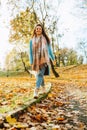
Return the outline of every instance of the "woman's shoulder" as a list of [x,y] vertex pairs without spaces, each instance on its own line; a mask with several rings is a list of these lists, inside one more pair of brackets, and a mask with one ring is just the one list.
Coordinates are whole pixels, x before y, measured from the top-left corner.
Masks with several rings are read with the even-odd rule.
[[29,43],[32,44],[32,39],[30,39]]

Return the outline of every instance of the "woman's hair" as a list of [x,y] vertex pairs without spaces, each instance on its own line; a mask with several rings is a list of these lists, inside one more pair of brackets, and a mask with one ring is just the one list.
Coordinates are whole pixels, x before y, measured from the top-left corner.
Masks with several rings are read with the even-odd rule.
[[36,33],[35,30],[36,32],[36,27],[39,26],[42,28],[42,33],[43,35],[46,39],[48,44],[50,44],[50,40],[45,31],[42,25],[41,24],[37,24],[35,27],[35,29],[34,29],[32,37],[37,34]]

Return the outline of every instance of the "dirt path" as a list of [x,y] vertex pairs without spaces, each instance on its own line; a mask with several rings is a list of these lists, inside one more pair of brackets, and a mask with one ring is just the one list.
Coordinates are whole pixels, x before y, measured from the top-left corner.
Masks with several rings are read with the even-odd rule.
[[[71,100],[70,98],[71,105],[72,105],[70,109],[70,111],[73,111],[74,110],[78,112],[78,120],[82,122],[82,123],[86,125],[87,128],[87,89],[86,91],[85,87],[81,88],[78,88],[78,87],[74,85],[75,86],[71,85],[73,86],[67,87],[67,89],[69,94],[71,94],[72,98]],[[70,89],[71,88],[73,89]]]
[[69,107],[70,111],[75,111],[77,115],[77,119],[79,119],[77,121],[81,122],[83,125],[83,127],[85,123],[86,127],[86,128],[84,127],[82,128],[87,129],[87,92],[86,87],[84,87],[84,86],[79,88],[78,86],[74,85],[69,85],[67,88],[68,93],[70,94],[72,98],[70,98],[70,100],[71,106]]

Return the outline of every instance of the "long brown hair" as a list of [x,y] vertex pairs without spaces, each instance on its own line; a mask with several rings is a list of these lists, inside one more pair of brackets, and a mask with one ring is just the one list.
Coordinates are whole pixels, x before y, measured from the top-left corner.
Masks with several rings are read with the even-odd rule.
[[45,31],[42,25],[41,24],[37,24],[35,27],[35,29],[34,29],[32,37],[37,34],[36,33],[35,30],[36,32],[36,27],[39,26],[42,28],[42,33],[45,38],[46,38],[47,42],[47,44],[50,44],[50,40]]

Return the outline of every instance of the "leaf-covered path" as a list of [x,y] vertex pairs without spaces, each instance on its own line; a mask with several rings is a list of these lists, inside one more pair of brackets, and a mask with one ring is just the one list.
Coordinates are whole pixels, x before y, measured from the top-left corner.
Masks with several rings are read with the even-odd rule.
[[[15,116],[16,120],[15,122],[13,117],[13,121],[14,123],[13,125],[9,122],[4,122],[3,124],[4,128],[1,129],[6,130],[48,130],[87,130],[87,82],[86,78],[87,76],[87,72],[86,74],[87,69],[83,70],[83,66],[82,69],[81,68],[79,69],[76,68],[65,71],[63,70],[59,72],[61,76],[57,79],[53,77],[55,76],[47,77],[45,78],[46,82],[48,82],[48,81],[52,83],[52,87],[51,91],[45,99],[38,102],[29,107],[25,110],[16,115]],[[81,73],[81,75],[79,75],[79,70]],[[19,122],[20,122],[20,124],[16,123]],[[11,119],[10,121],[12,122]],[[63,71],[63,75],[62,73]]]
[[[87,130],[87,101],[84,96],[80,97],[75,93],[72,90],[72,94],[70,91],[67,91],[71,89],[66,89],[70,87],[70,84],[54,83],[52,85],[56,87],[53,87],[51,92],[45,100],[41,101],[41,102],[34,105],[27,109],[23,114],[19,116],[18,121],[26,123],[27,121],[28,126],[30,129],[31,130],[51,130]],[[72,85],[74,91],[81,91],[78,89],[74,88],[74,85]]]
[[29,107],[21,113],[16,116],[17,122],[21,122],[23,124],[21,125],[17,125],[16,123],[13,125],[7,125],[8,123],[3,124],[9,128],[5,128],[3,129],[9,130],[7,129],[14,130],[20,129],[23,130],[87,130],[87,96],[86,98],[87,92],[85,92],[79,88],[74,85],[76,84],[68,83],[62,83],[59,81],[55,82],[57,83],[53,82],[52,85],[53,86],[51,92],[52,93],[49,93],[47,98]]

